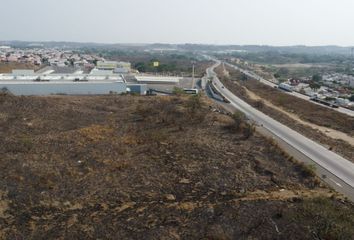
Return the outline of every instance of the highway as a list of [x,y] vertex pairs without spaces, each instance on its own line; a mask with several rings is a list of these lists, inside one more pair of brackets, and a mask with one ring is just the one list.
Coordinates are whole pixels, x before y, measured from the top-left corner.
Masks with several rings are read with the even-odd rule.
[[[225,62],[226,65],[239,71],[243,73],[249,77],[253,78],[269,86],[274,87],[278,86],[278,85],[265,79],[258,75],[250,71],[246,70],[243,69],[235,65]],[[310,100],[310,97],[297,92],[286,92],[287,94],[292,95],[296,97],[300,98],[304,100],[310,101],[311,103],[319,105],[323,107],[327,107],[327,106],[315,102]],[[354,117],[354,111],[341,107],[337,108],[332,108],[328,107],[329,108],[334,110],[348,115]],[[217,59],[213,59],[214,61],[216,60],[217,62]]]
[[213,70],[222,63],[218,60],[216,64],[207,70],[207,76],[212,79],[212,83],[222,96],[223,95],[233,107],[241,111],[250,119],[254,121],[279,139],[283,141],[314,162],[318,166],[324,169],[324,171],[316,171],[318,172],[329,174],[329,177],[325,179],[322,177],[327,183],[340,192],[345,194],[352,200],[354,200],[354,164],[324,147],[271,118],[263,113],[254,108],[236,96],[226,88],[223,85]]

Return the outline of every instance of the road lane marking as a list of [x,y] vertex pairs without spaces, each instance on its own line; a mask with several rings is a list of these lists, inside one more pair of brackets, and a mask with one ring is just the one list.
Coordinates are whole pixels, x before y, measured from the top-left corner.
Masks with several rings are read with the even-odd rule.
[[338,186],[342,188],[343,188],[343,186],[331,178],[329,179],[336,184]]

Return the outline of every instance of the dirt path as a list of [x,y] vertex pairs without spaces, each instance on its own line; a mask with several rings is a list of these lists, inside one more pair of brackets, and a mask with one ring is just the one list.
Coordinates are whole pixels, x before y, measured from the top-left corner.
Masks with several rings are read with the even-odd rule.
[[354,146],[354,138],[342,132],[333,129],[320,126],[317,125],[300,119],[300,117],[293,113],[286,111],[282,108],[281,108],[262,98],[253,92],[244,87],[243,87],[247,93],[249,97],[253,100],[262,100],[266,105],[279,111],[285,114],[289,117],[304,125],[308,126],[321,132],[327,136],[332,138],[335,139],[339,139],[344,141],[348,143],[353,146]]
[[305,198],[307,199],[321,197],[331,197],[334,193],[330,190],[323,188],[324,189],[320,188],[319,189],[309,190],[290,190],[282,189],[278,191],[269,192],[261,191],[257,191],[249,193],[245,197],[238,199],[234,200],[238,202],[241,201],[249,201],[266,200],[270,200],[283,201],[295,198]]
[[[262,200],[273,201],[287,201],[293,199],[299,198],[304,199],[310,199],[322,197],[327,198],[334,197],[338,199],[342,199],[342,196],[328,189],[324,188],[316,188],[318,189],[306,190],[305,189],[299,190],[293,190],[281,189],[278,191],[266,192],[268,191],[260,191],[248,192],[245,196],[228,200],[227,202],[236,203],[244,202],[249,201],[258,201]],[[187,211],[191,211],[202,206],[209,205],[204,201],[191,201],[187,202],[174,202],[168,205],[172,207]],[[209,204],[211,206],[215,204]]]

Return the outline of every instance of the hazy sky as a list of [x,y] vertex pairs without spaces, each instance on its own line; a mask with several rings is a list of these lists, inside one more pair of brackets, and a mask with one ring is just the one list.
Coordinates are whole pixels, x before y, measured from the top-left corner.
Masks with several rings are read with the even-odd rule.
[[236,44],[295,45],[293,44],[322,45],[331,44],[349,46],[354,45],[354,0],[349,0],[0,0],[0,40],[63,41],[97,42],[110,43],[188,43]]

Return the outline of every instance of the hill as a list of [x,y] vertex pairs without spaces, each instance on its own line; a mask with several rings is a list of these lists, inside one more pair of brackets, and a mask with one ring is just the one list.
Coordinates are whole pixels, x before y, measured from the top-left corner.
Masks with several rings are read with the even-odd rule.
[[321,184],[308,166],[303,166],[287,156],[274,142],[256,133],[240,114],[230,116],[224,113],[206,99],[198,97],[82,96],[20,97],[0,95],[0,216],[0,239],[220,239],[351,239],[354,234],[354,206]]

